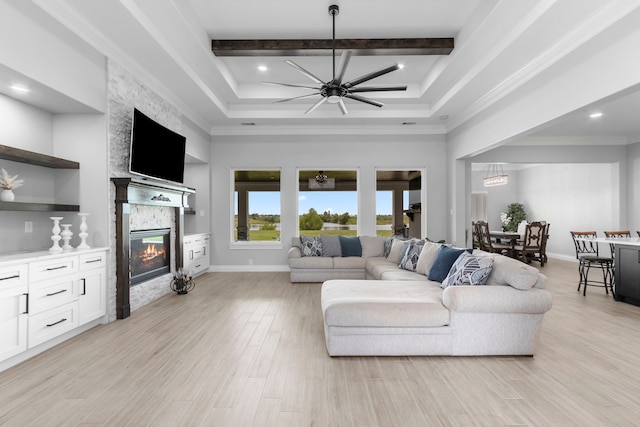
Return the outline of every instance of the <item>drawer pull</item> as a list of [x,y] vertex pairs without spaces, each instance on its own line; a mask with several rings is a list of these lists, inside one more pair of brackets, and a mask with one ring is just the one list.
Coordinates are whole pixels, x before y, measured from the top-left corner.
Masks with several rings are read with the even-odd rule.
[[101,258],[95,258],[97,259],[89,260],[88,260],[84,262],[88,264],[91,263],[99,262],[103,259]]
[[46,294],[47,297],[57,295],[63,293],[67,291],[66,289],[62,289],[62,290],[52,293],[50,293]]
[[57,270],[66,268],[69,266],[65,265],[61,265],[63,266],[53,267],[48,268],[45,270],[50,271]]
[[83,290],[81,295],[86,295],[86,279],[84,278],[81,279],[83,283]]
[[29,314],[29,294],[27,293],[23,293],[23,294],[26,298],[25,311],[24,310],[23,314]]
[[0,278],[0,280],[7,280],[17,278],[18,278],[21,276],[18,274],[16,275],[5,277]]
[[60,320],[51,324],[47,324],[46,326],[49,327],[51,327],[66,321],[68,320],[65,318],[64,318]]

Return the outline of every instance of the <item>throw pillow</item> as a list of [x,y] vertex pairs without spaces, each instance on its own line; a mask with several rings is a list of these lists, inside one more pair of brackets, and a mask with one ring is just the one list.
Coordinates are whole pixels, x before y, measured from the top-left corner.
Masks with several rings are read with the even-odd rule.
[[362,248],[362,258],[379,257],[383,256],[384,244],[384,239],[376,236],[359,236],[360,243]]
[[302,235],[300,236],[301,244],[301,248],[302,256],[322,256],[322,243],[317,237]]
[[442,282],[447,276],[452,266],[458,257],[465,251],[471,253],[473,249],[455,248],[442,245],[439,249],[435,260],[429,272],[428,279],[433,281]]
[[451,268],[446,278],[442,281],[441,286],[443,289],[449,286],[478,285],[485,285],[493,267],[494,258],[485,256],[478,257],[465,252],[459,256]]
[[402,258],[403,254],[402,250],[404,243],[409,239],[404,239],[394,238],[392,244],[390,251],[387,257],[387,260],[395,264],[399,264],[399,263]]
[[319,238],[322,245],[322,256],[329,257],[342,257],[342,251],[339,236],[337,235],[326,235],[320,234]]
[[416,241],[411,241],[404,243],[407,247],[404,252],[402,260],[399,264],[399,268],[415,272],[419,257],[425,243],[425,240],[420,240]]
[[420,253],[415,271],[420,274],[428,276],[430,270],[437,256],[439,249],[442,244],[426,241]]
[[351,256],[360,257],[362,256],[362,250],[359,238],[357,237],[348,237],[340,235],[339,236],[342,252],[342,257],[347,257]]
[[392,245],[394,240],[393,237],[389,237],[391,238],[386,239],[384,243],[383,257],[388,258]]

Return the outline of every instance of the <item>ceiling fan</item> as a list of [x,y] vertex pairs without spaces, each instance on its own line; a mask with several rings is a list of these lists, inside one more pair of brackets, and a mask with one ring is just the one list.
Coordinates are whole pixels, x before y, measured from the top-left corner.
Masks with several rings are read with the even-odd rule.
[[348,49],[342,52],[337,74],[336,70],[335,33],[335,17],[339,12],[339,6],[331,5],[328,10],[333,20],[332,50],[333,54],[333,79],[325,83],[313,74],[289,59],[284,62],[304,74],[320,86],[316,87],[303,85],[269,82],[262,82],[266,84],[313,89],[318,92],[310,94],[274,101],[279,103],[312,96],[321,95],[320,99],[304,113],[309,114],[325,102],[338,105],[343,115],[349,113],[342,98],[348,98],[378,107],[384,107],[383,103],[358,95],[356,93],[390,91],[405,91],[407,86],[386,87],[382,86],[355,87],[363,83],[399,69],[400,65],[396,64],[360,77],[345,83],[342,82],[352,54]]

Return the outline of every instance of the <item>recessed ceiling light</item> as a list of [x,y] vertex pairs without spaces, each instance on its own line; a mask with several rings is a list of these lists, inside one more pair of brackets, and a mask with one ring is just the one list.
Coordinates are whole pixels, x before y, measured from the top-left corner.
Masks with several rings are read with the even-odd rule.
[[398,66],[399,69],[402,69],[406,66],[402,63],[399,63]]
[[268,68],[264,65],[259,65],[258,68],[259,71],[263,72],[268,70]]
[[26,87],[18,84],[14,84],[9,87],[14,91],[20,93],[28,93],[30,92],[29,88]]
[[601,112],[595,112],[597,113],[593,113],[588,116],[592,119],[599,118],[603,116],[603,113]]

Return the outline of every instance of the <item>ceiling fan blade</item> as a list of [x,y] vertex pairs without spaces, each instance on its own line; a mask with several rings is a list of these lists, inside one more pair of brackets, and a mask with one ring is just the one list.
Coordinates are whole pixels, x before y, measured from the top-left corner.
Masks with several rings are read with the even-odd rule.
[[292,61],[286,59],[285,63],[286,63],[304,74],[311,79],[317,83],[322,84],[324,84],[324,82],[314,75],[305,69],[298,65]]
[[395,87],[365,87],[349,89],[349,93],[368,92],[389,91],[405,91],[407,88],[407,86],[397,86]]
[[294,100],[308,97],[313,96],[320,95],[320,91],[316,93],[308,94],[291,98],[284,99],[273,101],[273,103],[281,103],[290,101]]
[[326,97],[322,97],[322,98],[306,111],[305,114],[309,114],[312,112],[327,100],[327,98]]
[[336,76],[334,83],[340,85],[341,83],[349,63],[352,55],[351,51],[345,50],[347,51],[343,51],[338,68],[338,73]]
[[321,89],[318,87],[307,86],[303,85],[291,84],[284,83],[272,82],[263,81],[262,83],[264,84],[271,85],[283,86],[292,87],[305,88],[317,90]]
[[382,107],[385,105],[382,103],[377,101],[371,100],[367,98],[356,95],[349,94],[345,94],[344,97],[356,100],[365,103],[378,107]]
[[348,114],[348,110],[347,110],[346,106],[341,98],[338,103],[338,105],[343,115],[344,115]]
[[360,77],[356,79],[346,83],[343,86],[348,89],[364,82],[381,76],[388,73],[399,69],[399,64],[396,64],[380,70]]

